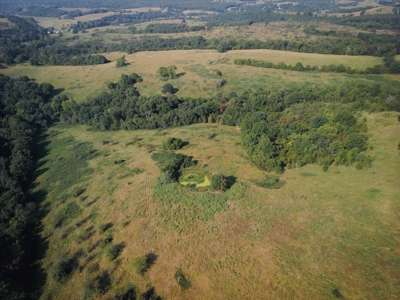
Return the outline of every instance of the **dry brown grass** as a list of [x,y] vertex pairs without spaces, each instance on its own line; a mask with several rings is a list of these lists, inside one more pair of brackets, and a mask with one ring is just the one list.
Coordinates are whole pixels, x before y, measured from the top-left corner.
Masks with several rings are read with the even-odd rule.
[[[81,126],[66,128],[57,126],[49,130],[59,132],[53,139],[71,136],[78,142],[91,142],[95,149],[109,156],[101,155],[90,162],[94,172],[85,184],[85,196],[100,198],[95,204],[99,208],[97,220],[87,222],[86,227],[112,221],[115,242],[126,242],[117,267],[94,250],[94,261],[99,261],[103,269],[111,270],[114,287],[133,281],[143,291],[147,285],[154,285],[158,294],[167,299],[262,299],[268,293],[268,299],[332,299],[332,291],[338,289],[344,298],[395,299],[399,292],[399,270],[395,263],[400,257],[400,242],[396,237],[399,221],[397,217],[400,212],[400,189],[398,183],[400,164],[397,147],[400,135],[396,112],[366,115],[370,138],[369,142],[374,148],[368,152],[376,158],[371,168],[359,171],[352,167],[332,167],[326,172],[313,165],[286,171],[281,178],[287,182],[281,190],[267,190],[254,186],[249,180],[262,178],[265,174],[250,164],[240,144],[240,134],[235,128],[211,124],[200,124],[160,131],[108,132],[90,132]],[[158,151],[162,141],[171,136],[179,137],[191,143],[179,152],[198,158],[201,165],[208,164],[208,171],[234,175],[245,188],[244,195],[228,199],[226,209],[217,213],[210,220],[171,230],[165,219],[169,214],[151,193],[151,186],[159,172],[146,149],[148,144],[154,145]],[[59,250],[75,252],[80,248],[87,249],[99,239],[99,232],[82,245],[75,245],[71,240],[62,243],[58,240],[59,232],[50,226],[51,211],[44,223],[50,244],[44,263],[47,267],[51,255]],[[51,291],[56,299],[75,299],[85,273],[84,269],[81,275],[75,272],[71,280],[61,286],[49,280],[45,288],[45,295]],[[144,277],[136,275],[130,267],[131,259],[151,251],[159,257]],[[173,277],[177,268],[182,268],[192,285],[188,291],[181,291]],[[144,168],[144,173],[122,179],[117,177],[133,167]],[[127,158],[126,166],[114,165],[113,160]],[[55,163],[50,156],[42,159],[51,159],[44,165],[45,169]],[[127,146],[134,138],[142,138],[139,143]],[[206,135],[216,131],[217,136],[210,140]],[[121,222],[130,219],[129,225],[122,227]],[[105,299],[112,295],[109,293],[98,299]],[[87,208],[81,218],[91,212]]]

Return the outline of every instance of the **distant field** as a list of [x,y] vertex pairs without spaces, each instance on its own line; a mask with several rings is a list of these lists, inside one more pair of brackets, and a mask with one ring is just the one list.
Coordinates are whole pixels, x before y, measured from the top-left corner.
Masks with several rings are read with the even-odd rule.
[[[247,66],[238,66],[233,63],[235,58],[246,58],[266,60],[276,63],[281,61],[287,64],[294,64],[299,61],[304,65],[310,64],[320,66],[327,64],[343,64],[352,68],[363,69],[382,63],[379,57],[353,56],[340,56],[267,50],[252,50],[230,51],[222,54],[212,50],[177,50],[175,51],[141,52],[130,55],[123,53],[109,53],[104,55],[113,62],[104,65],[88,66],[42,66],[36,67],[25,64],[0,70],[2,74],[18,76],[26,75],[35,79],[39,82],[50,82],[57,88],[65,88],[65,93],[73,97],[77,101],[83,101],[88,96],[96,95],[107,88],[105,83],[110,81],[117,82],[121,74],[128,74],[134,72],[142,76],[144,80],[136,86],[144,96],[160,94],[163,85],[170,83],[179,89],[178,95],[184,97],[211,97],[220,92],[225,93],[232,91],[240,93],[250,88],[252,89],[304,85],[335,84],[340,85],[350,80],[361,80],[373,83],[381,83],[384,89],[399,90],[400,75],[377,75],[373,76],[340,74],[334,73],[310,73],[258,68]],[[177,72],[182,75],[177,79],[166,82],[161,80],[156,73],[159,67],[173,65],[177,65]],[[228,84],[222,88],[216,88],[218,78],[215,74],[215,70],[220,70]],[[125,54],[129,66],[116,69],[115,60]]]
[[45,27],[43,28],[53,27],[57,30],[59,30],[62,28],[62,24],[64,24],[65,27],[68,28],[67,25],[70,24],[76,24],[77,22],[76,20],[66,19],[51,18],[43,17],[34,17],[34,19],[38,22],[40,26]]
[[[200,124],[184,127],[150,131],[120,131],[100,132],[88,131],[87,127],[60,124],[50,128],[41,144],[41,156],[34,192],[43,201],[39,207],[47,212],[44,219],[42,237],[49,243],[41,266],[51,274],[55,261],[63,254],[75,258],[76,263],[67,282],[57,283],[48,275],[41,299],[78,299],[82,294],[87,280],[105,271],[109,273],[110,290],[96,299],[109,299],[115,291],[128,283],[134,283],[142,293],[151,285],[163,299],[264,299],[267,293],[269,299],[396,299],[400,292],[400,242],[398,236],[400,205],[400,160],[397,145],[400,140],[400,123],[396,121],[398,113],[361,114],[367,121],[370,149],[366,152],[375,158],[371,168],[357,170],[353,167],[332,167],[326,172],[314,165],[288,170],[280,177],[286,184],[279,190],[263,189],[252,184],[251,180],[264,178],[265,174],[250,163],[242,149],[239,128],[210,124]],[[151,152],[160,152],[162,141],[169,137],[178,137],[190,143],[178,152],[192,156],[199,161],[199,169],[208,173],[221,173],[236,177],[236,182],[225,195],[194,191],[176,184],[169,185],[160,192],[153,185],[160,172],[151,158]],[[130,265],[136,257],[151,253],[155,259],[144,276],[136,274]],[[123,245],[119,257],[113,261],[107,260],[106,249],[99,243],[108,235],[112,235],[114,244]],[[174,273],[180,267],[192,286],[186,291],[182,291],[174,279]],[[67,207],[75,207],[75,215],[67,215],[61,226],[55,227],[55,222]],[[104,223],[111,227],[105,232],[99,230]],[[97,262],[100,270],[90,271]]]
[[167,9],[163,9],[159,7],[139,7],[141,8],[137,8],[125,9],[126,12],[136,13],[141,12],[156,11],[160,11],[164,12],[168,10]]
[[116,12],[110,11],[109,12],[86,15],[73,18],[77,21],[83,21],[81,22],[90,21],[98,20],[100,19],[107,16],[114,15],[116,14]]
[[7,18],[0,18],[0,30],[7,29],[12,27],[15,26],[12,22],[8,21]]

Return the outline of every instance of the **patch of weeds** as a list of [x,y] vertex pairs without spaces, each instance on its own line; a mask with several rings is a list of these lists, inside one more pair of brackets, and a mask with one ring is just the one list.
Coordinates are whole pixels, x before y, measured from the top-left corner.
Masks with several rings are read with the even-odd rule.
[[264,178],[264,179],[257,181],[259,180],[253,180],[253,181],[257,186],[270,189],[279,189],[283,186],[285,182],[280,180],[279,177],[274,176],[270,175],[266,175]]
[[314,173],[306,172],[302,172],[299,174],[303,177],[313,177],[318,176]]
[[111,244],[113,240],[113,236],[110,234],[108,234],[105,238],[99,241],[99,247],[103,249],[104,248]]
[[190,288],[190,281],[186,278],[181,269],[179,269],[175,272],[174,277],[178,284],[181,288],[182,290],[186,290],[186,289]]
[[100,270],[100,267],[98,263],[94,263],[90,265],[89,265],[87,269],[87,271],[89,274],[94,273]]
[[109,223],[99,225],[99,233],[103,233],[109,229],[113,226],[113,223],[109,222]]
[[122,249],[121,245],[115,245],[111,244],[107,247],[106,248],[106,255],[109,260],[114,260],[118,257],[122,250]]
[[[137,287],[130,283],[126,285],[117,289],[115,294],[113,298],[111,299],[120,300],[124,300],[139,299],[137,296]],[[142,299],[146,299],[144,298],[139,298]]]
[[78,197],[83,194],[86,190],[85,188],[81,187],[77,186],[79,187],[74,187],[72,191],[72,195],[75,197]]
[[73,219],[82,213],[82,210],[76,202],[74,202],[76,201],[68,203],[64,208],[61,208],[55,216],[54,215],[53,222],[55,227],[59,227],[68,223]]
[[147,263],[147,259],[146,256],[139,256],[134,259],[132,263],[132,268],[135,273],[141,275],[143,275],[146,271],[148,267]]
[[99,208],[96,206],[92,208],[90,215],[90,220],[93,222],[95,222],[96,218],[97,219]]

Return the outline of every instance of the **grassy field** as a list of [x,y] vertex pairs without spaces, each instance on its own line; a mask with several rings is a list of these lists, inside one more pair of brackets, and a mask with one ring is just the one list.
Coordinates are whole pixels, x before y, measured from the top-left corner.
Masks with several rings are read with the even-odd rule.
[[[264,189],[253,184],[253,180],[261,180],[266,174],[252,165],[240,145],[240,133],[238,128],[211,124],[199,124],[186,127],[149,131],[92,132],[85,127],[60,124],[49,129],[42,140],[34,194],[41,201],[40,210],[45,213],[42,236],[49,244],[41,264],[45,270],[51,272],[62,254],[75,261],[66,281],[59,283],[48,276],[41,299],[78,299],[85,290],[85,281],[101,274],[108,274],[105,291],[94,295],[95,299],[107,299],[129,282],[135,284],[141,293],[153,285],[157,294],[166,299],[263,299],[267,295],[268,299],[396,299],[400,291],[400,242],[398,238],[400,205],[400,188],[398,184],[400,173],[400,160],[397,145],[400,140],[398,113],[364,114],[367,120],[370,149],[367,153],[374,157],[373,167],[359,171],[352,167],[332,167],[326,172],[314,165],[288,170],[279,178],[286,183],[280,190]],[[175,183],[163,186],[154,185],[160,172],[150,157],[152,152],[159,152],[163,141],[169,137],[178,137],[190,143],[178,151],[199,161],[198,168],[209,174],[219,173],[234,177],[236,181],[226,193],[198,192]],[[131,265],[135,258],[152,253],[152,263],[144,275],[136,274]],[[110,260],[104,239],[108,236],[113,236],[112,244],[121,246],[117,259]],[[180,268],[192,287],[182,291],[173,276]]]
[[[143,82],[136,85],[142,94],[147,96],[161,93],[162,86],[168,83],[179,89],[178,95],[185,97],[193,97],[193,95],[205,97],[211,97],[220,92],[225,93],[232,91],[240,93],[248,89],[304,85],[334,84],[341,85],[348,81],[355,80],[382,84],[384,89],[399,90],[400,75],[382,75],[378,76],[354,75],[331,73],[310,73],[258,68],[247,66],[240,66],[234,65],[234,58],[246,58],[266,60],[276,63],[282,61],[288,64],[294,64],[299,61],[306,65],[342,64],[357,69],[364,69],[381,63],[381,59],[377,57],[359,56],[341,56],[314,54],[267,50],[252,50],[230,51],[222,54],[212,50],[175,50],[177,51],[141,52],[130,55],[116,52],[104,55],[113,62],[104,65],[88,66],[41,66],[37,67],[27,64],[19,65],[0,70],[2,74],[18,76],[25,75],[35,79],[39,82],[50,82],[57,88],[64,88],[66,94],[72,97],[77,101],[83,101],[88,96],[96,95],[107,88],[105,83],[110,81],[117,82],[121,74],[137,73],[143,77]],[[160,79],[156,72],[160,66],[177,65],[177,72],[182,75],[177,79],[166,82]],[[217,77],[214,70],[220,70],[223,74],[222,78],[228,81],[224,88],[217,88]],[[115,60],[124,54],[129,65],[122,68],[116,68]]]

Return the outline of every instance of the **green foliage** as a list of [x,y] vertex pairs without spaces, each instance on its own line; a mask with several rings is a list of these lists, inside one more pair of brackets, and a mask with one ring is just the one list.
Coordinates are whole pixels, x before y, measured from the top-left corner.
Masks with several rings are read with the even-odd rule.
[[190,283],[183,273],[181,269],[179,269],[175,272],[174,277],[178,284],[181,288],[182,290],[186,290],[186,289],[190,288]]
[[53,222],[55,227],[59,227],[66,224],[78,216],[82,213],[82,210],[78,204],[74,201],[68,203],[65,207],[61,208],[55,216],[54,215]]
[[254,182],[257,186],[266,188],[271,189],[279,189],[283,186],[285,182],[280,180],[279,177],[274,176],[270,175],[266,175],[263,180],[258,181],[254,181]]
[[145,271],[146,272],[148,268],[147,257],[145,256],[139,256],[134,259],[132,263],[132,268],[133,270],[136,274],[143,275]]
[[121,248],[117,245],[110,244],[110,245],[106,247],[106,255],[109,260],[115,260],[119,255],[121,251]]
[[157,74],[158,74],[161,76],[162,80],[175,79],[177,78],[176,69],[177,69],[175,65],[170,65],[172,66],[165,67],[161,67],[157,70]]
[[99,247],[103,249],[104,248],[111,245],[113,240],[113,236],[110,234],[107,235],[107,236],[99,241]]
[[382,74],[384,73],[395,72],[388,69],[381,65],[374,66],[373,68],[368,68],[365,70],[359,70],[348,67],[346,67],[342,64],[338,65],[329,64],[331,65],[325,65],[319,68],[316,66],[309,66],[311,65],[303,66],[302,62],[297,62],[294,66],[290,65],[289,66],[282,62],[280,62],[277,64],[273,64],[272,62],[250,59],[235,59],[234,63],[237,65],[247,65],[257,67],[267,68],[280,69],[302,72],[331,72],[353,74]]
[[164,141],[163,140],[163,145],[162,145],[164,150],[175,150],[179,149],[183,146],[183,142],[182,139],[171,137]]
[[344,125],[349,127],[354,125],[358,122],[352,112],[346,110],[344,111],[340,111],[336,116],[334,120],[336,122],[338,122]]
[[324,125],[328,122],[328,119],[324,116],[318,116],[314,118],[313,118],[311,123],[314,128],[318,128]]
[[123,67],[127,64],[126,62],[125,55],[123,55],[123,56],[117,59],[116,62],[116,67],[121,68],[119,67]]
[[162,93],[167,94],[171,94],[171,95],[176,93],[180,90],[176,88],[175,88],[170,84],[165,84],[162,88]]
[[224,175],[220,174],[214,174],[211,179],[211,182],[210,189],[214,191],[225,191],[227,188],[227,179]]

